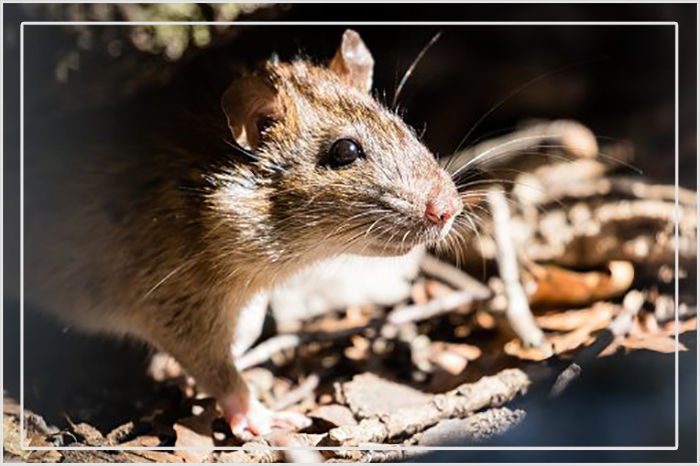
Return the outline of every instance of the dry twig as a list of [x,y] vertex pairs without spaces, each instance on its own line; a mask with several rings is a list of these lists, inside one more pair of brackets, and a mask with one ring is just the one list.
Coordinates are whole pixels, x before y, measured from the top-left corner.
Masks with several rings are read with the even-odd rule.
[[447,393],[433,396],[429,401],[422,405],[409,408],[402,408],[390,413],[365,419],[355,426],[338,427],[331,430],[323,441],[323,445],[336,446],[358,446],[365,443],[382,442],[398,437],[411,436],[444,419],[463,417],[480,409],[502,405],[527,388],[530,379],[519,369],[506,369],[493,376],[486,376],[472,384],[465,384]]
[[624,298],[622,311],[610,324],[607,329],[600,333],[592,345],[582,350],[572,363],[561,373],[560,373],[550,391],[550,397],[559,397],[581,373],[583,365],[587,365],[593,360],[618,337],[624,336],[628,333],[632,326],[634,318],[642,308],[644,303],[644,297],[642,293],[636,290],[632,290]]
[[488,192],[487,197],[492,211],[497,250],[498,262],[500,274],[504,284],[504,289],[508,302],[506,313],[511,327],[526,346],[538,347],[544,342],[544,334],[536,325],[529,306],[527,296],[520,282],[519,271],[515,248],[510,233],[510,215],[507,202],[502,192],[494,189]]

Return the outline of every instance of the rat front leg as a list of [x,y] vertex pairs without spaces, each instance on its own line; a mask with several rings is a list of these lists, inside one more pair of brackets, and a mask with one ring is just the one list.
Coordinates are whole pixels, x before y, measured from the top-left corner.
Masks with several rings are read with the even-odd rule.
[[216,398],[234,434],[240,437],[255,435],[265,435],[274,427],[282,427],[297,430],[305,428],[311,424],[310,420],[301,414],[288,412],[275,412],[264,407],[253,394],[235,365],[231,347],[236,321],[225,313],[210,313],[201,308],[172,314],[175,318],[167,319],[164,326],[159,326],[160,330],[152,334],[148,339],[175,358],[186,372],[194,378],[201,389]]

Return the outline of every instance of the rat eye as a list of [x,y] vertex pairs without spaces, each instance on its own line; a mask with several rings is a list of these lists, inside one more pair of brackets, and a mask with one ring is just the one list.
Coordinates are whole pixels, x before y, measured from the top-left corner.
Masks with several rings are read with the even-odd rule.
[[263,116],[257,120],[256,125],[258,132],[262,134],[265,131],[276,121],[271,117],[267,116]]
[[329,162],[331,166],[338,167],[347,165],[355,161],[359,157],[363,157],[363,152],[361,147],[358,143],[351,139],[340,139],[332,145],[329,152],[330,158]]

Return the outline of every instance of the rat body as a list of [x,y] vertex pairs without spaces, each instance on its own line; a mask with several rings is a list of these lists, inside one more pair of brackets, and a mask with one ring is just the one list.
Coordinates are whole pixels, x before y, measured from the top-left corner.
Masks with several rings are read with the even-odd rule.
[[[126,144],[112,151],[97,151],[86,164],[83,152],[53,158],[44,168],[30,169],[27,175],[25,297],[85,330],[135,337],[171,354],[204,390],[216,398],[233,429],[261,434],[278,424],[302,427],[308,422],[300,414],[267,412],[251,395],[234,363],[231,348],[242,310],[256,296],[307,265],[343,253],[377,256],[403,255],[419,244],[433,244],[445,238],[463,206],[453,182],[404,121],[370,97],[373,58],[356,32],[346,31],[339,49],[327,68],[300,59],[291,63],[267,62],[259,72],[236,79],[221,97],[220,124],[204,128],[196,136],[209,142],[207,151],[198,152],[199,145],[178,145],[175,133],[169,145],[157,148]],[[39,185],[50,177],[56,190]]]

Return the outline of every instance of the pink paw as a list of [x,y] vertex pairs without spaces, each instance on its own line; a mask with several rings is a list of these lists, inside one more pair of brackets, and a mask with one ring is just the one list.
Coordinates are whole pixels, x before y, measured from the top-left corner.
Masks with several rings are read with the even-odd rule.
[[246,407],[238,403],[222,404],[225,416],[235,436],[242,439],[246,439],[252,436],[262,436],[271,432],[274,427],[284,428],[297,431],[305,428],[311,425],[311,420],[301,414],[293,412],[274,412],[263,406],[258,400],[251,397]]

